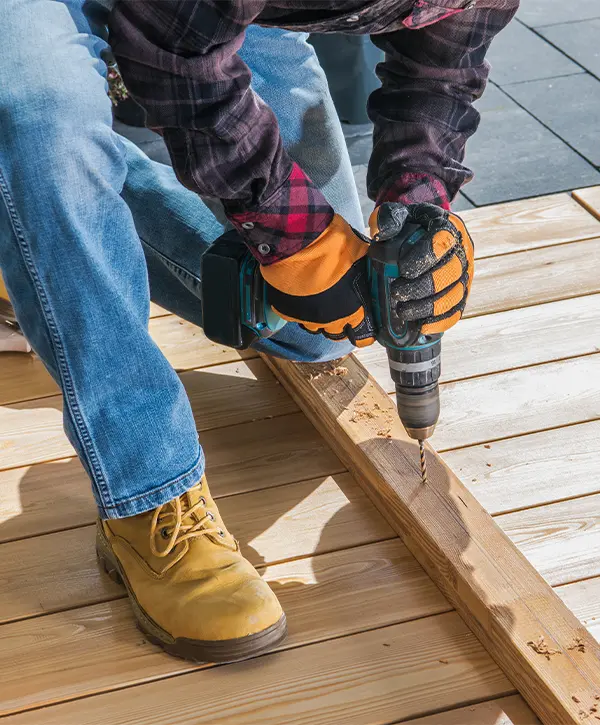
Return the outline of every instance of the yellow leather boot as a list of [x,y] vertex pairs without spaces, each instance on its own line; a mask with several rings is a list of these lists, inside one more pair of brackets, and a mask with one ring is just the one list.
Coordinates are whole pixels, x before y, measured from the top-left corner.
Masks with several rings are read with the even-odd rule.
[[183,495],[149,512],[132,517],[99,521],[97,528],[97,551],[100,562],[111,577],[125,585],[139,626],[149,639],[171,654],[198,662],[230,662],[252,657],[279,644],[286,636],[286,620],[278,599],[251,564],[242,556],[237,541],[227,532],[204,477],[199,484]]

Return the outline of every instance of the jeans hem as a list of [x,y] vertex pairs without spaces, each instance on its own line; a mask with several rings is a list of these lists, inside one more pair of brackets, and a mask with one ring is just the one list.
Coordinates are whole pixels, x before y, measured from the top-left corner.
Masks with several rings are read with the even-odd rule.
[[192,468],[176,478],[144,494],[108,506],[98,503],[100,519],[114,519],[134,516],[151,510],[181,495],[197,484],[204,474],[205,462],[203,451],[201,449],[199,455]]

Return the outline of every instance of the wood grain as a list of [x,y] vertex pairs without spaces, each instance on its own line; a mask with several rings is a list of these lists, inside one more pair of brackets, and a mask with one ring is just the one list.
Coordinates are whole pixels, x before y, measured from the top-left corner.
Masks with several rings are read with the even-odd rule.
[[[202,442],[207,462],[207,471],[214,498],[269,488],[311,478],[322,477],[344,471],[343,466],[316,430],[300,412],[277,418],[263,420],[202,433]],[[12,469],[0,472],[0,542],[59,530],[92,523],[97,515],[88,477],[78,460],[73,457],[56,461]]]
[[557,194],[531,199],[527,199],[484,207],[459,213],[466,223],[475,242],[476,257],[481,258],[584,239],[600,235],[600,224],[588,214],[567,194]]
[[488,441],[596,419],[600,416],[600,387],[597,383],[600,378],[600,353],[588,356],[510,371],[448,384],[441,387],[441,411],[439,423],[431,440],[438,452]]
[[555,301],[600,292],[600,275],[596,274],[600,260],[600,239],[596,238],[562,245],[533,250],[482,260],[476,264],[474,281],[464,317],[469,317]]
[[534,714],[521,697],[517,695],[488,701],[449,711],[439,713],[416,720],[405,721],[405,725],[539,725],[540,721]]
[[[149,330],[151,335],[173,367],[180,371],[258,357],[254,351],[238,351],[215,344],[208,340],[201,329],[172,315],[150,319]],[[0,406],[47,396],[58,394],[59,388],[47,372],[40,359],[34,355],[2,354],[0,358]]]
[[560,428],[494,442],[489,444],[449,451],[443,454],[444,461],[458,475],[484,508],[493,515],[554,502],[564,499],[600,492],[600,420],[587,423]]
[[[408,438],[387,395],[374,383],[356,360],[350,357],[344,364],[349,368],[346,376],[314,375],[316,368],[310,365],[293,365],[279,360],[269,360],[270,365],[309,417],[328,440],[370,497],[512,681],[542,721],[548,725],[579,722],[579,710],[593,706],[595,693],[600,687],[600,646],[585,631],[580,623],[456,477],[430,449],[428,457],[429,483],[423,486],[417,467],[417,443]],[[566,653],[559,658],[539,656],[527,643],[543,635],[549,647]],[[578,636],[586,638],[586,651],[575,658],[567,653],[567,646]],[[356,416],[360,407],[373,411],[374,418]],[[390,438],[377,435],[384,424]],[[573,695],[583,704],[576,707]]]
[[[372,725],[416,716],[434,709],[457,706],[474,699],[482,699],[512,692],[512,687],[454,612],[341,638],[333,643],[325,642],[263,657],[257,661],[204,670],[132,688],[43,709],[44,725],[131,725],[259,725]],[[40,725],[40,710],[7,717],[7,725]]]
[[573,196],[585,209],[597,218],[600,219],[600,186],[595,186],[574,191]]
[[584,625],[593,631],[600,627],[600,576],[596,578],[575,582],[556,588],[557,593],[565,603],[580,619]]
[[[0,680],[5,686],[0,695],[1,713],[42,705],[52,701],[142,682],[190,670],[191,666],[168,657],[144,642],[134,626],[128,603],[120,600],[1,626],[0,632],[4,656],[0,661]],[[394,540],[268,567],[263,574],[277,592],[288,615],[290,632],[285,648],[306,644],[447,611],[448,604],[400,541]],[[538,723],[520,698],[513,696],[430,716],[414,722],[435,725],[532,725]],[[560,587],[558,593],[579,617],[600,618],[600,579]],[[444,649],[437,663],[447,666],[454,664]],[[88,703],[95,712],[97,699]],[[55,665],[50,671],[45,664],[50,661]],[[135,699],[136,689],[128,692]],[[229,678],[221,679],[223,688]],[[420,669],[418,677],[426,676]]]
[[[442,359],[442,382],[452,382],[471,377],[578,356],[600,351],[600,294],[582,297],[496,313],[464,320],[444,335]],[[357,357],[369,372],[386,391],[391,392],[394,388],[389,372],[387,353],[379,344],[358,351]],[[573,334],[574,331],[586,331],[581,334]]]
[[[203,431],[286,414],[297,411],[297,407],[260,360],[252,359],[182,373],[181,378],[191,403],[198,430]],[[62,396],[51,396],[0,408],[0,470],[72,456],[74,451],[62,430]]]
[[[129,602],[122,599],[1,626],[0,633],[3,656],[0,660],[0,715],[20,709],[43,706],[57,700],[81,696],[195,669],[194,665],[166,656],[157,648],[146,643],[135,626]],[[449,611],[450,606],[401,542],[394,540],[267,567],[263,574],[279,597],[288,617],[289,633],[284,645],[286,649]]]
[[553,586],[600,575],[600,493],[592,496],[574,499],[504,515],[496,518],[497,522],[533,565]]
[[[245,554],[256,566],[268,565],[276,561],[328,552],[391,538],[395,535],[348,473],[278,487],[267,494],[261,491],[229,497],[219,501],[219,508],[228,526],[240,541]],[[98,570],[95,557],[95,538],[93,525],[0,544],[0,622],[24,618],[104,601],[122,595],[122,591]]]

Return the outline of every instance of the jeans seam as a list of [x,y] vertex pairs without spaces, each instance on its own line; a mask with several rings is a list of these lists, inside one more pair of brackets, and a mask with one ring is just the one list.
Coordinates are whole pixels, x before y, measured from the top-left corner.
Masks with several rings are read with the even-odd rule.
[[69,372],[63,345],[48,299],[35,269],[29,248],[4,174],[0,168],[0,190],[22,258],[31,280],[40,306],[41,313],[49,333],[49,338],[56,364],[62,383],[64,398],[74,422],[74,427],[85,455],[88,469],[92,475],[92,483],[96,487],[101,499],[105,498],[112,503],[113,500],[108,489],[105,476],[92,444],[92,440],[82,413]]
[[150,249],[164,261],[168,267],[172,267],[186,277],[199,283],[202,282],[200,278],[170,258],[165,255],[155,247],[140,236],[139,236],[141,243]]
[[119,501],[114,502],[110,505],[104,505],[105,510],[121,508],[125,504],[135,503],[137,501],[161,493],[162,491],[175,485],[179,482],[192,474],[199,466],[203,461],[204,457],[201,447],[193,465],[185,472],[174,479],[172,479],[156,488],[134,497],[130,497]]

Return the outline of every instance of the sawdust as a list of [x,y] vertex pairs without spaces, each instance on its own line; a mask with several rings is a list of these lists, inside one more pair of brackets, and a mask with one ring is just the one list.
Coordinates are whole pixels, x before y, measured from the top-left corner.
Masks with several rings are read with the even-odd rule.
[[550,660],[552,656],[562,654],[561,650],[550,649],[545,641],[544,637],[540,636],[537,641],[528,641],[527,645],[532,648],[535,653],[545,656],[547,660]]
[[342,366],[337,366],[330,370],[326,370],[315,374],[309,374],[309,381],[311,382],[320,379],[323,375],[332,376],[343,377],[349,375],[349,368]]
[[348,375],[349,371],[347,367],[338,366],[330,370],[325,371],[325,374],[331,376],[338,376],[342,377]]
[[585,653],[586,649],[585,648],[585,643],[581,637],[576,637],[571,645],[566,648],[570,651],[575,650],[579,652]]
[[449,664],[449,661],[446,659],[439,659],[438,661],[442,664]]
[[487,444],[485,444],[484,447],[486,449],[491,449],[491,445]]
[[392,438],[391,429],[392,428],[386,428],[388,429],[384,429],[377,431],[377,436],[390,439]]
[[572,700],[577,704],[581,703],[580,702],[580,700],[574,695],[572,695]]

